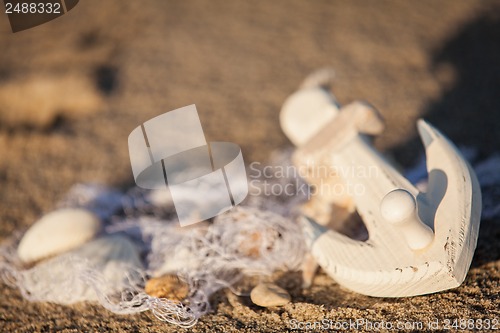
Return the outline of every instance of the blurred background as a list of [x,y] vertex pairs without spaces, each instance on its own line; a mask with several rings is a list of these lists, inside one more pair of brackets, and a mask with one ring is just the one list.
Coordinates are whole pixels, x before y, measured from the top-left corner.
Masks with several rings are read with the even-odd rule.
[[[0,239],[5,239],[15,231],[27,227],[42,214],[51,210],[74,183],[97,182],[125,188],[133,184],[127,144],[128,135],[136,126],[157,115],[190,104],[196,104],[208,141],[230,141],[242,146],[245,163],[265,162],[273,151],[292,146],[279,128],[278,116],[282,103],[311,71],[327,66],[335,68],[336,76],[333,92],[342,104],[361,98],[375,105],[387,120],[387,131],[375,142],[379,149],[392,151],[402,165],[411,165],[423,150],[416,138],[415,120],[425,117],[458,144],[477,148],[483,157],[500,149],[500,1],[453,1],[336,1],[326,0],[304,1],[229,1],[219,0],[161,1],[84,0],[63,16],[40,26],[13,34],[5,14],[0,17]],[[64,312],[61,318],[79,317],[73,308],[33,305],[22,301],[17,291],[2,287],[7,297],[1,297],[0,319],[13,320],[23,308],[26,323],[39,313],[52,313],[40,322],[56,320],[50,309]],[[111,316],[98,322],[132,325],[126,317]],[[323,301],[318,295],[302,295],[304,301],[317,307]],[[101,316],[91,307],[84,308],[88,317]],[[322,291],[338,288],[332,281]],[[142,319],[139,325],[150,325],[152,319]],[[212,322],[224,317],[213,315]],[[19,303],[8,303],[9,297]]]

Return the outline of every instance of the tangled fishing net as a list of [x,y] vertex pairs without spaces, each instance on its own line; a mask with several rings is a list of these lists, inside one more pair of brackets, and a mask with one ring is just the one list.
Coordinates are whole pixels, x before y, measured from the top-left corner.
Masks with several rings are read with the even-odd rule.
[[[15,235],[0,247],[0,275],[5,282],[19,289],[26,300],[64,304],[86,301],[97,302],[110,311],[121,315],[149,311],[160,320],[186,327],[194,325],[200,317],[210,311],[210,296],[225,287],[236,292],[236,284],[247,276],[268,276],[279,270],[296,270],[302,262],[306,247],[300,229],[294,221],[295,208],[311,194],[301,190],[305,184],[294,174],[279,173],[279,177],[267,175],[251,167],[250,194],[243,204],[208,221],[185,227],[179,227],[172,199],[167,191],[148,191],[133,187],[125,193],[96,184],[76,184],[58,207],[81,207],[92,211],[105,222],[103,235],[74,250],[43,261],[32,267],[24,267],[17,256],[16,249],[21,235]],[[500,178],[497,169],[500,158],[497,154],[483,161],[477,161],[473,150],[461,150],[474,167],[483,191],[483,218],[489,219],[500,216],[499,193]],[[148,278],[174,273],[188,286],[189,292],[183,300],[153,297],[144,291]],[[427,170],[424,163],[419,163],[404,174],[408,179],[425,191]],[[290,165],[290,151],[277,154],[272,160],[279,171]],[[268,190],[273,188],[292,189],[287,192],[278,193]]]
[[[15,236],[0,248],[0,272],[5,282],[19,289],[25,299],[32,301],[68,304],[84,301],[98,302],[106,309],[119,314],[131,314],[150,310],[158,319],[184,327],[189,327],[195,324],[200,316],[210,311],[210,296],[222,288],[233,290],[233,286],[245,276],[268,276],[277,271],[296,270],[299,266],[306,250],[300,230],[292,217],[297,200],[304,200],[295,196],[273,198],[263,195],[260,187],[264,182],[256,181],[250,188],[251,193],[245,203],[208,221],[203,222],[187,227],[180,227],[176,218],[174,205],[167,191],[149,191],[134,187],[125,193],[99,185],[91,184],[76,184],[60,204],[58,208],[77,207],[88,209],[105,221],[103,234],[76,249],[45,260],[32,267],[25,267],[17,256],[16,249],[21,235]],[[188,296],[181,300],[154,297],[144,292],[147,279],[165,274],[176,274],[189,288]],[[273,179],[266,178],[266,182],[297,185],[297,181],[291,178]]]

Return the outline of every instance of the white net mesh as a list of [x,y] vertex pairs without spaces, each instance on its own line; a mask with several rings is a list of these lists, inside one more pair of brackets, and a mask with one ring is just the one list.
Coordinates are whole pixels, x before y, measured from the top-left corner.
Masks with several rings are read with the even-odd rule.
[[[210,310],[209,297],[222,288],[234,290],[242,277],[269,275],[278,270],[293,270],[298,268],[305,252],[305,247],[299,227],[294,223],[295,207],[307,199],[309,193],[303,182],[294,174],[278,172],[279,176],[266,174],[253,167],[250,176],[250,195],[243,204],[217,217],[211,222],[204,222],[182,228],[178,225],[172,200],[167,191],[148,191],[133,187],[126,194],[97,184],[76,184],[58,207],[81,207],[91,210],[106,222],[103,235],[77,249],[43,261],[32,267],[23,267],[15,252],[22,233],[16,233],[0,247],[0,273],[5,283],[18,288],[26,300],[70,304],[83,301],[97,302],[110,311],[120,314],[130,314],[150,310],[158,319],[184,327],[189,327],[195,324],[198,318]],[[485,206],[483,218],[491,218],[500,216],[497,191],[500,178],[496,177],[499,157],[495,155],[474,165],[482,187]],[[181,301],[150,296],[145,291],[146,280],[165,274],[175,274],[189,286],[188,296]],[[421,163],[406,173],[407,178],[417,183],[426,174],[425,165]],[[290,151],[273,156],[277,172],[290,165]],[[289,192],[277,194],[265,190],[273,187],[288,188]]]
[[[149,191],[133,188],[124,194],[97,184],[77,184],[72,189],[58,207],[83,207],[92,211],[106,222],[103,235],[77,249],[43,261],[30,268],[23,267],[16,255],[16,248],[20,236],[14,237],[0,248],[0,271],[5,282],[18,288],[26,300],[70,304],[83,301],[97,302],[114,313],[123,314],[151,311],[158,319],[184,327],[189,327],[195,324],[198,318],[210,310],[209,296],[222,288],[231,287],[244,276],[255,275],[270,275],[277,270],[293,270],[299,267],[306,248],[300,230],[291,217],[298,196],[278,197],[249,196],[246,206],[239,206],[218,216],[211,222],[204,222],[182,228],[178,226],[172,201],[167,192]],[[161,276],[165,274],[175,274],[190,287],[188,296],[181,301],[154,297],[145,293],[145,285],[148,278]],[[265,181],[282,184],[291,183],[293,187],[298,185],[296,178],[270,179]]]

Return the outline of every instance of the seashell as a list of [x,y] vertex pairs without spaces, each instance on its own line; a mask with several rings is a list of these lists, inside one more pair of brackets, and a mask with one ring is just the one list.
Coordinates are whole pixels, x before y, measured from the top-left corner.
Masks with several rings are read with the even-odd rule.
[[264,307],[270,307],[281,306],[285,305],[291,301],[291,297],[287,291],[273,283],[260,283],[251,290],[250,296],[253,303],[259,306]]
[[178,276],[174,275],[166,275],[148,280],[145,286],[145,292],[151,296],[161,298],[165,298],[174,301],[181,301],[187,297],[189,293],[189,285],[185,282],[181,280]]
[[86,259],[94,267],[99,268],[99,272],[103,273],[105,280],[117,283],[124,278],[124,272],[129,268],[139,268],[143,267],[138,248],[125,236],[117,235],[112,235],[97,239],[84,245],[72,252],[67,254]]
[[101,228],[101,222],[95,215],[88,211],[83,209],[62,209],[50,213],[44,216],[39,220],[26,232],[21,240],[17,249],[18,257],[25,263],[31,263],[78,247],[94,237],[98,233]]
[[97,301],[103,297],[107,299],[114,295],[119,295],[124,291],[142,283],[142,275],[137,273],[142,267],[138,249],[128,238],[118,235],[114,235],[96,239],[77,249],[42,262],[30,269],[22,272],[19,281],[19,286],[31,300],[54,302],[61,304],[70,304],[82,301]]

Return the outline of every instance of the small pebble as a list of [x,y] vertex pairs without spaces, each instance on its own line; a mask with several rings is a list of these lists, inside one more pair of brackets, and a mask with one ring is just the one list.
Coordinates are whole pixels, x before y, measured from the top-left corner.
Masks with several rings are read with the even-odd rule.
[[50,213],[44,216],[39,220],[25,233],[20,242],[17,251],[18,256],[23,263],[30,263],[71,250],[82,245],[95,236],[101,228],[101,222],[95,215],[88,211],[83,209],[62,209]]
[[259,306],[266,307],[282,306],[290,302],[291,298],[288,292],[275,284],[271,283],[261,283],[252,289],[250,296],[253,303]]
[[164,276],[148,280],[145,287],[145,291],[148,295],[159,298],[163,298],[171,300],[180,302],[188,296],[189,292],[189,288],[188,284],[181,280],[175,275],[164,275]]

